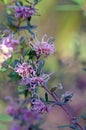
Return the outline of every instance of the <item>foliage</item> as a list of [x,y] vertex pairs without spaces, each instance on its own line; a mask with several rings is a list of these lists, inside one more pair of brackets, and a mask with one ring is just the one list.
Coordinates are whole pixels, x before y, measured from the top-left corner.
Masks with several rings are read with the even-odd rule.
[[[68,91],[63,93],[63,91],[59,97],[56,93],[56,89],[58,89],[58,87],[53,87],[49,90],[47,86],[48,82],[52,75],[53,74],[46,74],[43,69],[43,68],[45,64],[45,59],[49,56],[53,54],[54,54],[55,50],[54,42],[54,38],[51,37],[47,39],[47,34],[43,35],[42,39],[38,40],[37,36],[34,32],[33,29],[37,28],[36,27],[36,26],[31,24],[32,17],[38,15],[38,10],[36,9],[36,5],[41,1],[39,0],[34,0],[32,1],[28,0],[22,1],[24,0],[14,1],[10,4],[11,3],[6,0],[2,1],[6,4],[7,4],[6,15],[5,14],[7,21],[6,28],[2,29],[2,33],[0,36],[1,39],[0,50],[2,58],[0,62],[0,68],[1,66],[0,72],[3,72],[8,71],[9,82],[15,83],[17,97],[15,98],[9,97],[9,96],[5,99],[9,101],[9,105],[6,109],[8,115],[6,115],[0,114],[0,121],[4,122],[8,122],[12,121],[12,123],[11,130],[33,130],[37,129],[38,130],[43,130],[40,128],[41,122],[43,122],[45,112],[47,115],[51,109],[56,105],[57,105],[66,113],[69,118],[70,124],[68,125],[60,126],[57,128],[63,128],[68,127],[74,130],[84,130],[84,128],[79,124],[77,116],[74,117],[70,112],[67,107],[68,104],[71,100],[73,96],[73,93]],[[38,89],[40,88],[43,91],[44,88],[45,92],[44,98],[40,96]],[[21,31],[22,31],[27,35],[25,36],[21,36]],[[17,58],[15,59],[12,57],[16,54],[19,54]],[[5,129],[2,124],[1,124],[0,128]],[[53,98],[49,100],[49,94]],[[85,119],[85,115],[80,117]],[[36,124],[33,123],[36,122]],[[60,86],[61,88],[61,83]]]

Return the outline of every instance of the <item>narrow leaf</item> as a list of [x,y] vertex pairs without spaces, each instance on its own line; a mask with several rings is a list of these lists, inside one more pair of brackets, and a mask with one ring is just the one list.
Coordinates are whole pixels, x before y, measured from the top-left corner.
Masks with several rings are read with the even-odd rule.
[[4,72],[7,71],[7,68],[4,67],[0,69],[0,72]]
[[71,1],[78,3],[76,4],[82,5],[84,2],[84,0],[73,0]]
[[81,6],[77,5],[57,5],[56,10],[59,11],[80,11],[81,10]]
[[1,124],[0,122],[0,130],[7,130],[7,128],[5,124]]
[[0,114],[0,121],[8,122],[12,121],[12,118],[8,115]]
[[45,62],[44,60],[41,60],[39,63],[37,71],[38,76],[42,70],[44,66]]
[[52,87],[50,91],[53,92],[51,93],[55,92],[56,88],[57,90],[57,87],[53,87],[53,89]]
[[48,95],[49,94],[45,93],[45,100],[48,101]]
[[58,126],[57,128],[64,128],[69,127],[70,129],[71,124],[67,124],[69,125]]

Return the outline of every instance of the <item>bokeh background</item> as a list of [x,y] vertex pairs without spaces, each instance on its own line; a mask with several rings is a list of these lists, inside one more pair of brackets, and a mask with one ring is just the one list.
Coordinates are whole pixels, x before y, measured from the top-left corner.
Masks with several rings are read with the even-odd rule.
[[[57,94],[60,95],[60,94],[65,92],[66,91],[70,91],[74,93],[72,100],[69,104],[69,110],[75,114],[78,115],[86,114],[86,1],[84,0],[43,0],[36,6],[39,11],[40,16],[36,16],[32,19],[32,23],[37,25],[38,26],[36,30],[35,31],[40,40],[44,34],[47,34],[50,38],[52,35],[55,39],[55,45],[56,51],[54,55],[46,59],[46,62],[44,70],[45,71],[49,73],[55,72],[48,84],[49,87],[51,88],[58,85],[60,82],[63,86],[63,90],[57,90]],[[59,107],[54,107],[48,116],[46,116],[46,122],[41,126],[46,130],[60,130],[57,128],[55,128],[59,125],[64,125],[65,123],[68,124],[67,116],[65,114]],[[5,96],[10,95],[15,96],[14,89],[15,91],[15,84],[8,83],[8,79],[5,73],[2,74],[0,71],[0,113],[5,113],[5,108],[7,105],[4,99]],[[1,13],[5,11],[5,6],[0,7],[0,20],[5,22],[5,18],[3,14]],[[80,122],[82,125],[86,125],[86,120],[81,119]],[[40,89],[40,94],[44,93],[43,92],[42,93]],[[8,2],[4,0],[6,4]],[[67,128],[64,129],[67,130]],[[10,1],[12,0],[7,0]]]

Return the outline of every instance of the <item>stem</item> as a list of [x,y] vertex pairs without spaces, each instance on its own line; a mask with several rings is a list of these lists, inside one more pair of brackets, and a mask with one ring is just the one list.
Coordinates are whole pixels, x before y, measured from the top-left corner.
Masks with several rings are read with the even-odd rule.
[[8,64],[6,63],[2,64],[9,69],[14,70],[14,68]]
[[[61,105],[59,105],[64,111],[67,115],[71,123],[74,124],[73,122],[74,116],[73,118],[72,114],[66,109],[67,108]],[[59,100],[56,96],[55,94],[48,90],[48,88],[44,86],[41,87],[43,88],[47,91],[46,92],[50,94],[56,102],[59,102]],[[79,123],[76,122],[77,126],[81,129],[79,130],[84,130]]]
[[[18,25],[18,29],[20,29],[21,21],[21,19],[19,19],[18,23],[17,27]],[[18,36],[20,34],[18,31]]]
[[78,127],[82,130],[84,130],[79,123],[77,123]]
[[18,26],[19,29],[21,23],[21,19],[19,19]]

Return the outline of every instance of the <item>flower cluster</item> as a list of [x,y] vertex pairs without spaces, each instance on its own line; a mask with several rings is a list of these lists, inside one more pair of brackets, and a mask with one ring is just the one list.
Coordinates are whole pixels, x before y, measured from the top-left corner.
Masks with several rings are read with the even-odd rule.
[[[3,62],[6,61],[7,59],[10,58],[12,55],[13,50],[17,49],[17,47],[19,43],[19,40],[16,40],[13,38],[13,35],[8,35],[8,36],[2,38],[0,41],[1,41],[1,44],[0,44],[0,64],[2,64]],[[1,66],[1,65],[0,66]]]
[[45,111],[48,112],[48,108],[39,98],[34,100],[33,98],[32,103],[32,111],[39,113],[44,113]]
[[16,123],[14,122],[11,129],[14,130],[18,129],[19,130],[20,130],[20,128],[24,127],[25,128],[26,126],[26,130],[29,128],[30,124],[32,124],[32,122],[36,121],[42,118],[41,114],[38,114],[38,112],[34,111],[31,110],[31,108],[23,107],[22,106],[23,101],[15,101],[17,102],[12,101],[12,103],[11,101],[7,109],[6,110],[9,115],[13,117],[13,119],[16,119],[14,120],[18,119],[16,120],[20,122],[21,122],[21,124],[17,124],[17,122]]
[[34,6],[24,6],[18,5],[20,6],[14,6],[10,8],[14,8],[15,10],[15,17],[18,18],[26,18],[26,19],[31,17],[32,15],[36,15],[36,8],[35,10]]
[[[1,64],[6,60],[11,57],[13,53],[12,52],[18,49],[18,46],[20,42],[20,40],[22,44],[20,44],[19,49],[20,55],[19,54],[17,58],[14,62],[14,56],[12,57],[13,59],[12,60],[8,60],[7,63],[10,70],[10,67],[12,71],[8,74],[11,79],[10,81],[12,81],[19,84],[16,89],[19,92],[15,93],[18,94],[16,100],[11,100],[13,99],[8,97],[9,100],[10,98],[10,103],[8,107],[7,108],[7,112],[13,119],[13,123],[11,129],[12,130],[40,130],[39,125],[41,124],[40,119],[44,119],[41,116],[49,111],[50,106],[53,107],[57,105],[66,112],[67,116],[69,117],[70,121],[71,124],[67,125],[66,126],[75,130],[75,129],[79,130],[77,129],[83,130],[76,117],[74,118],[68,109],[66,108],[67,106],[66,104],[70,101],[73,95],[73,93],[67,92],[63,94],[59,95],[55,92],[57,88],[62,89],[63,87],[60,83],[59,86],[53,88],[49,90],[47,86],[47,83],[50,78],[50,75],[43,72],[44,62],[45,64],[44,58],[48,57],[49,55],[54,54],[55,50],[54,43],[54,38],[52,37],[45,39],[47,36],[46,34],[43,36],[41,41],[38,40],[35,34],[32,30],[32,29],[36,27],[30,23],[31,21],[32,16],[37,14],[37,10],[35,9],[35,5],[41,0],[34,0],[31,4],[29,0],[22,1],[20,0],[15,0],[13,6],[9,6],[9,8],[13,9],[11,11],[7,10],[8,11],[7,15],[9,24],[14,28],[12,29],[16,29],[16,36],[21,34],[19,31],[24,30],[22,34],[23,36],[18,39],[15,39],[13,34],[7,33],[7,35],[5,35],[1,34],[0,41],[1,42],[0,47],[0,62]],[[45,96],[44,98],[40,96],[39,91],[38,92],[39,87],[45,91]],[[34,36],[29,40],[28,44],[26,38],[27,32]],[[49,94],[52,98],[53,99],[49,99]],[[23,4],[28,3],[27,6]],[[64,126],[60,127],[58,128],[64,128],[62,127]],[[34,128],[34,124],[36,124],[35,126]],[[15,82],[18,81],[19,79],[19,82]],[[19,89],[17,88],[20,87]]]
[[11,57],[12,52],[12,48],[5,46],[7,45],[1,44],[0,45],[0,63],[4,62],[6,60]]
[[10,104],[7,108],[6,110],[9,115],[15,118],[17,117],[20,110],[19,105],[15,102],[10,102]]
[[7,47],[13,49],[11,50],[16,50],[18,45],[19,45],[20,41],[19,43],[19,39],[17,40],[15,39],[13,34],[12,34],[8,35],[8,36],[3,38],[2,40],[2,44],[6,45]]
[[45,74],[40,75],[42,76],[36,76],[36,75],[33,77],[23,77],[20,83],[22,85],[27,85],[28,87],[29,92],[30,91],[33,90],[38,86],[40,86],[47,82],[49,79],[49,75]]
[[44,39],[46,39],[44,38],[48,36],[45,34],[42,39],[40,43],[40,40],[39,42],[36,36],[35,35],[35,39],[32,40],[34,40],[34,44],[32,41],[29,41],[29,44],[31,48],[35,51],[38,57],[42,55],[45,57],[46,57],[54,53],[55,51],[54,43],[53,42],[53,38],[49,38],[46,42]]
[[33,67],[26,62],[25,62],[21,64],[19,63],[18,62],[15,68],[15,72],[16,72],[22,77],[26,77],[30,76],[28,77],[35,75],[35,71],[34,71]]

